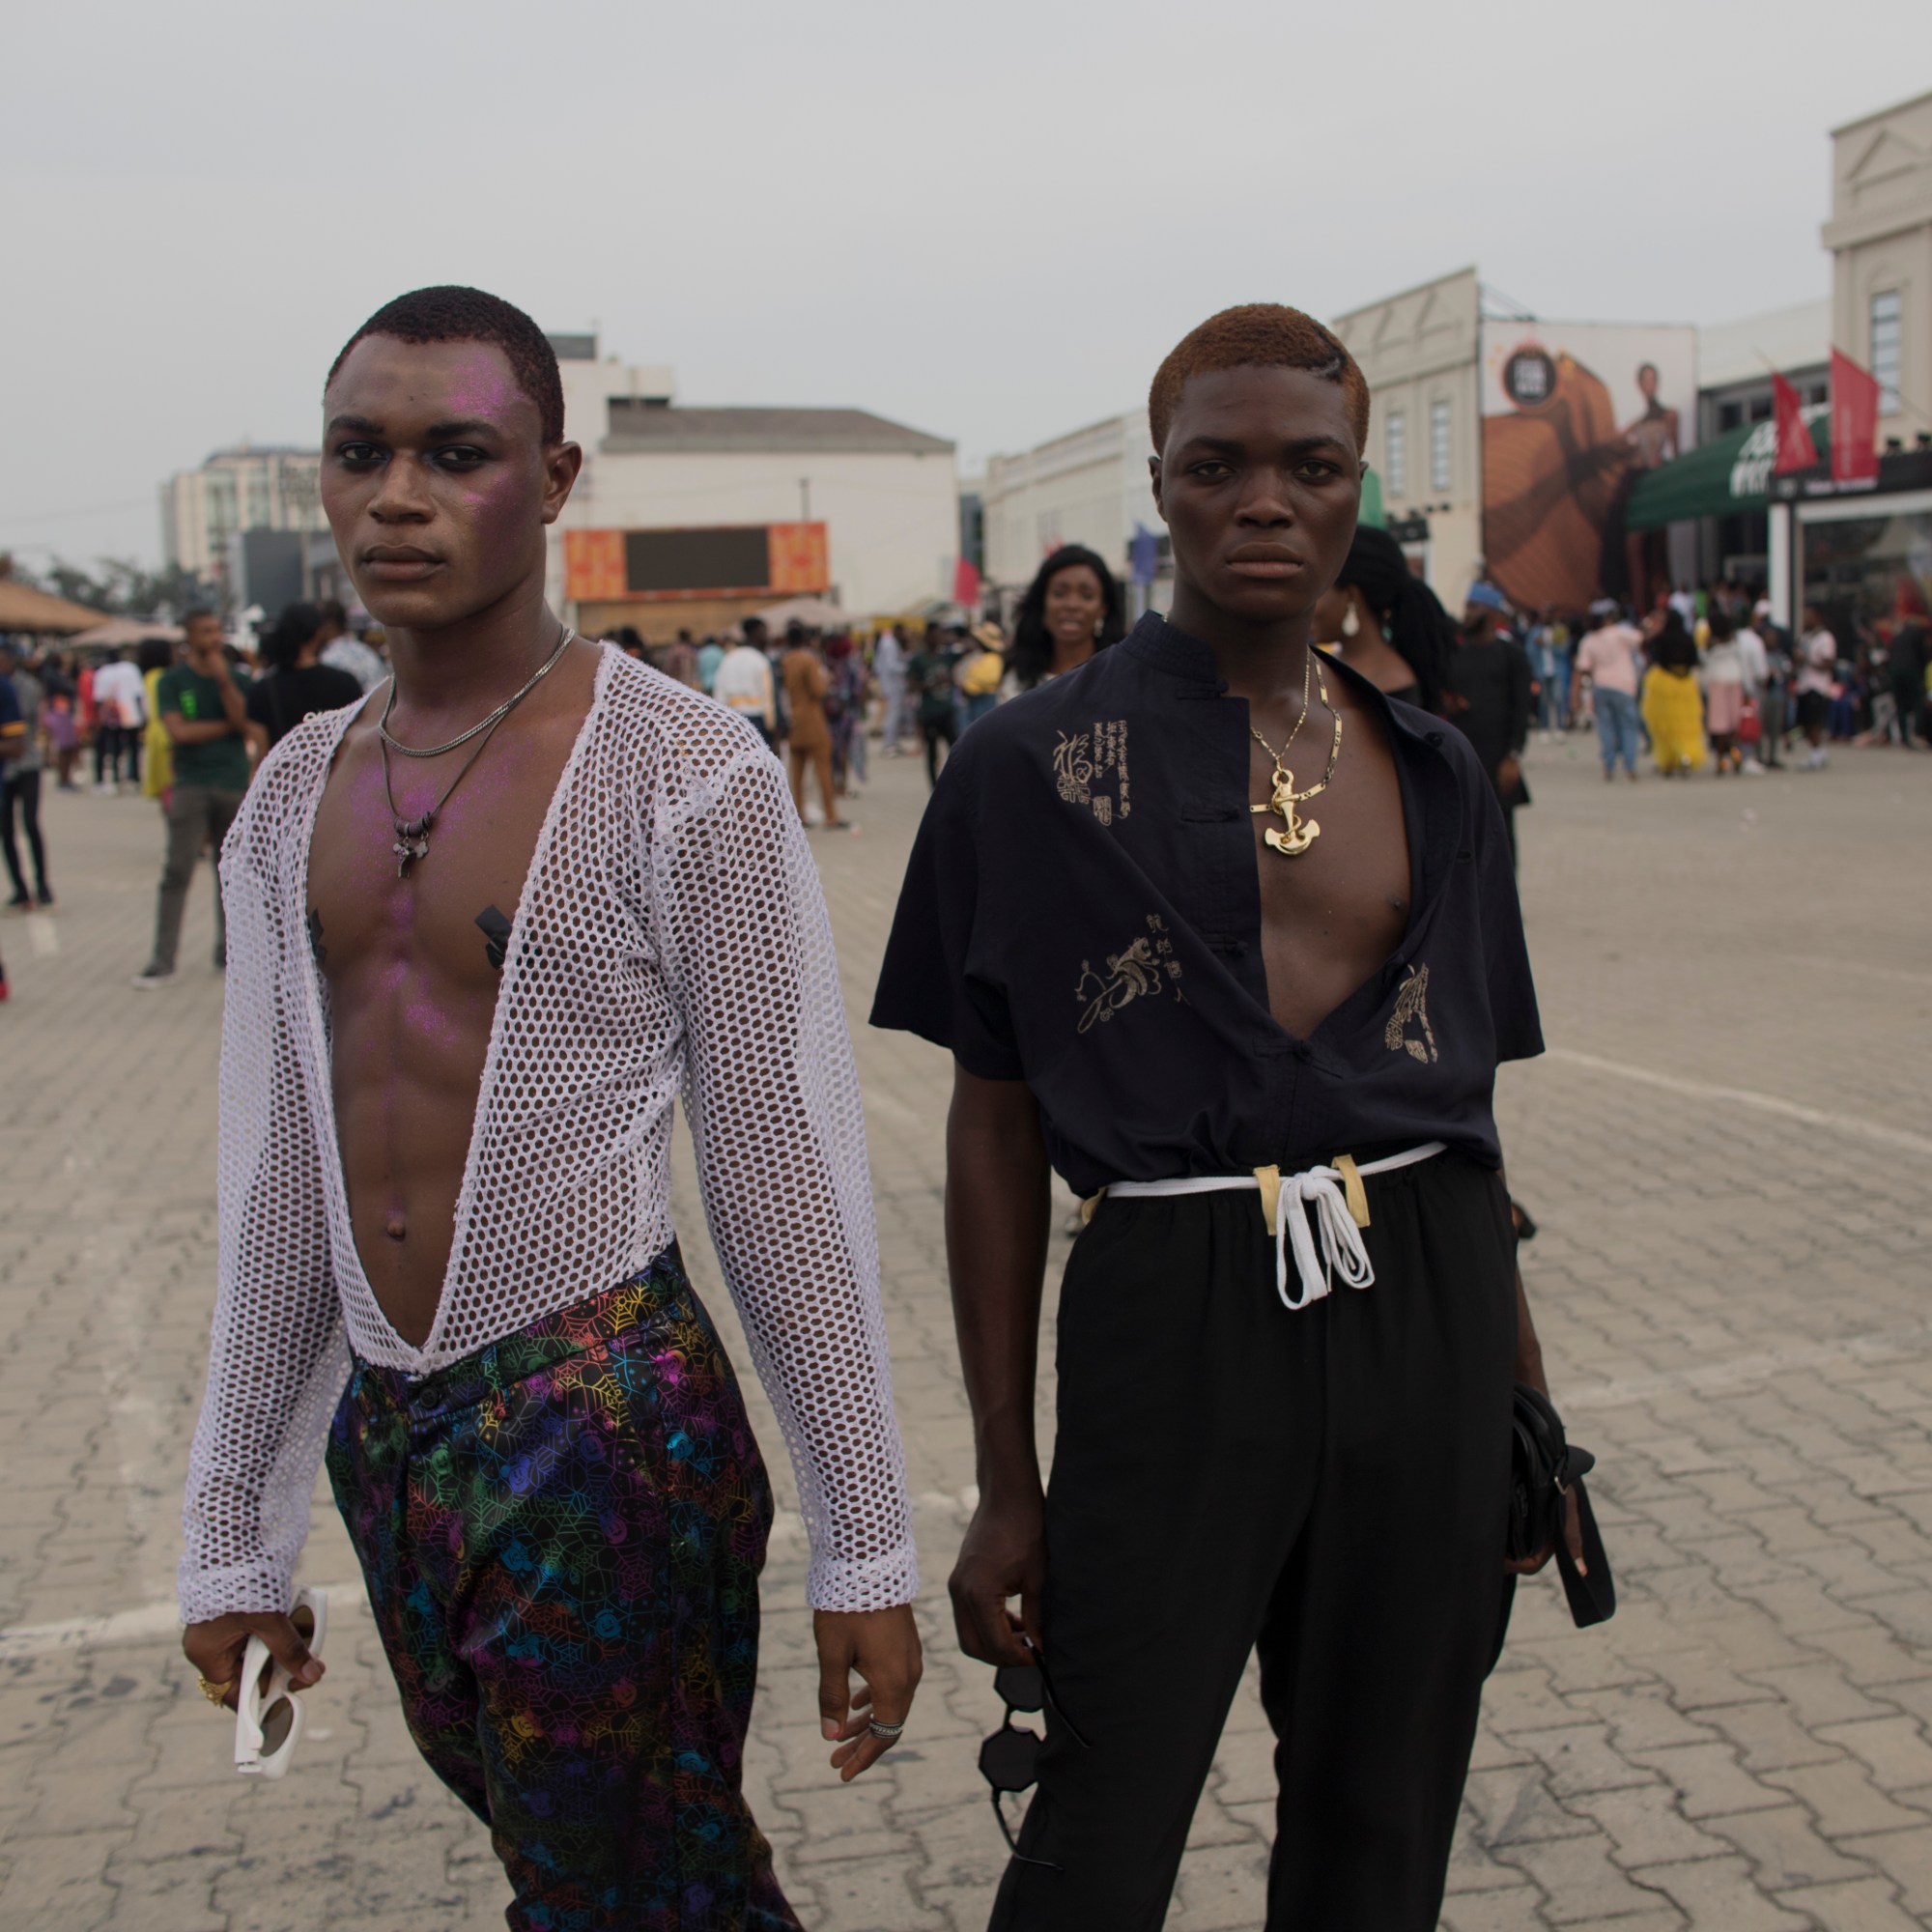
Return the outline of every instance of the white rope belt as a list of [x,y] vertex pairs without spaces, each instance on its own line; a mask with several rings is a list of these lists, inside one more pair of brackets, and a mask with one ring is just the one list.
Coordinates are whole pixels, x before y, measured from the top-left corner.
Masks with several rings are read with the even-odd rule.
[[[1278,1292],[1284,1307],[1295,1312],[1329,1294],[1336,1275],[1349,1287],[1363,1291],[1376,1279],[1360,1231],[1371,1223],[1362,1179],[1421,1163],[1446,1151],[1444,1142],[1432,1142],[1361,1166],[1346,1154],[1334,1162],[1284,1177],[1276,1167],[1259,1169],[1249,1176],[1204,1177],[1113,1183],[1086,1204],[1089,1216],[1102,1198],[1151,1198],[1255,1189],[1261,1193],[1263,1210],[1277,1252]],[[1289,1288],[1291,1251],[1300,1293],[1291,1299]]]

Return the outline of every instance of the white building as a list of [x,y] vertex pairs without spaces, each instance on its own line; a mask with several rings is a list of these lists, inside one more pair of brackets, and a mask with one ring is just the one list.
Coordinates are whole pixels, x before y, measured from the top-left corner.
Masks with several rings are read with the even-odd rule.
[[1701,441],[1729,433],[1747,424],[1773,419],[1772,372],[1776,371],[1792,383],[1805,404],[1827,401],[1832,326],[1831,298],[1821,298],[1697,329],[1697,359]]
[[550,595],[592,634],[629,623],[649,639],[716,629],[797,594],[825,596],[857,616],[904,612],[950,595],[960,543],[954,444],[860,410],[689,407],[677,402],[671,369],[598,358],[593,336],[553,336],[564,380],[567,434],[584,448],[584,469],[551,540]]
[[160,487],[163,554],[166,561],[204,579],[220,579],[229,570],[233,540],[245,530],[312,531],[324,527],[317,491],[318,451],[285,447],[254,447],[245,442],[234,448],[216,451],[198,469],[177,473]]
[[[1144,407],[1040,444],[1023,454],[989,458],[983,483],[983,534],[986,580],[1009,606],[1028,585],[1046,554],[1065,544],[1080,544],[1094,551],[1124,577],[1137,526],[1156,533],[1165,553],[1165,528],[1153,502],[1148,465],[1151,442],[1148,412]],[[1163,608],[1167,600],[1157,580],[1154,603]]]

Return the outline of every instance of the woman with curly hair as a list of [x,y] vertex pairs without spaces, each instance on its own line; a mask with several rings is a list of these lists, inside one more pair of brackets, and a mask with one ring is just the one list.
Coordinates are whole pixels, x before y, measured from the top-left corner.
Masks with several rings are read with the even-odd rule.
[[1120,584],[1101,557],[1082,545],[1065,545],[1044,560],[1020,604],[1009,661],[1014,688],[1024,692],[1074,668],[1124,636],[1124,604]]

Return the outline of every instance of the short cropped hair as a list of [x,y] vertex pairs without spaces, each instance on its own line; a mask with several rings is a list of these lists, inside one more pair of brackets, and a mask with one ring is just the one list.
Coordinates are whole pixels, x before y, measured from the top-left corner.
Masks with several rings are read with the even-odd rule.
[[1350,425],[1359,448],[1365,450],[1370,417],[1370,391],[1361,371],[1344,344],[1323,325],[1299,310],[1272,303],[1251,303],[1225,309],[1197,327],[1171,351],[1153,377],[1149,402],[1151,436],[1156,452],[1162,451],[1185,383],[1194,376],[1242,366],[1282,366],[1305,370],[1341,385]]
[[548,444],[561,440],[564,434],[564,403],[557,358],[550,341],[527,314],[501,298],[471,287],[442,284],[407,293],[379,308],[349,339],[331,366],[325,388],[331,384],[354,346],[370,335],[385,335],[412,344],[469,341],[491,343],[502,351],[520,386],[540,412],[542,440]]

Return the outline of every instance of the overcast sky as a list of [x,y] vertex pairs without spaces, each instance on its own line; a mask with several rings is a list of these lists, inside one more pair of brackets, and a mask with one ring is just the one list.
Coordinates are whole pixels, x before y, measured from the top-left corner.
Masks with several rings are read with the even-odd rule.
[[952,7],[864,0],[668,7],[632,0],[337,0],[297,8],[255,0],[65,0],[11,11],[0,75],[0,544],[25,560],[160,553],[156,485],[233,440],[316,442],[321,379],[340,343],[383,299],[424,282],[469,281],[504,295],[554,330],[600,327],[607,352],[675,366],[684,402],[861,406],[955,440],[966,463],[1111,415],[1140,397],[1159,357],[1196,320],[1232,301],[1279,298],[1328,316],[1463,266],[1545,317],[1714,323],[1827,294],[1828,128],[1932,86],[1925,0],[1523,6],[1470,0],[1309,6],[1294,0],[991,0]]

